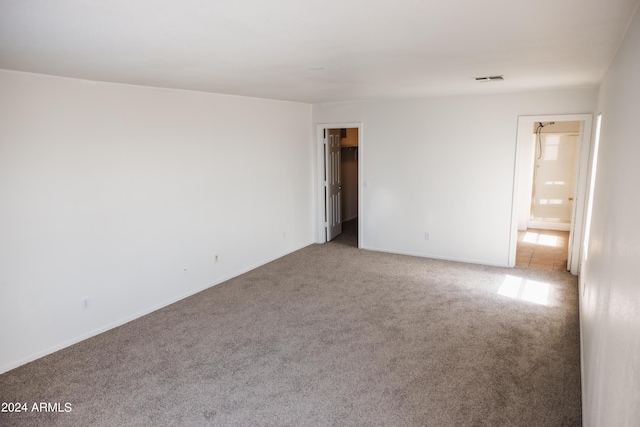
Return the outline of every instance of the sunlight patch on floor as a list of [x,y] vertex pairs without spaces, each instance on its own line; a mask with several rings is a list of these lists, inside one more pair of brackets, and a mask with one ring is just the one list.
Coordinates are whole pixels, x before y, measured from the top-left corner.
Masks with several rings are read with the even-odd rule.
[[498,291],[499,295],[505,296],[510,298],[517,299],[542,305],[550,305],[549,300],[550,292],[551,288],[549,283],[541,282],[510,275],[506,275],[505,279]]
[[558,236],[543,234],[532,232],[527,231],[523,239],[524,242],[537,244],[547,246],[551,246],[556,247],[560,246],[560,240]]

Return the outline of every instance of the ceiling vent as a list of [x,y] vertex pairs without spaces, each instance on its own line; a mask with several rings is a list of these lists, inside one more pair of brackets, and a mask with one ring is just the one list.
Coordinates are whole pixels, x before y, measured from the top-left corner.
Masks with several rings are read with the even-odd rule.
[[496,76],[480,77],[476,77],[475,80],[479,82],[485,82],[500,81],[504,80],[504,78],[501,74],[500,76]]

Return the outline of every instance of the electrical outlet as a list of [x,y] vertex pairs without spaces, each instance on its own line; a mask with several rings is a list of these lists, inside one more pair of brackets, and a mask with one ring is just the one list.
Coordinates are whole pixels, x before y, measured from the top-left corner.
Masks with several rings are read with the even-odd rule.
[[425,240],[428,240],[426,241],[430,240],[430,234],[429,232],[425,232]]
[[81,299],[82,305],[83,310],[88,310],[90,307],[89,298],[87,297],[85,297]]
[[218,263],[219,262],[219,258],[218,254],[215,254],[214,257],[214,263]]

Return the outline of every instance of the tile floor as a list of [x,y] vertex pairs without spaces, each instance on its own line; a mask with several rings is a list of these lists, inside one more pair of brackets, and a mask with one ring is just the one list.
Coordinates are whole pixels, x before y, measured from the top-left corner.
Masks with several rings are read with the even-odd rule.
[[546,270],[567,271],[567,258],[569,231],[561,231],[534,229],[527,230],[518,232],[518,238],[516,260],[516,266],[534,268]]

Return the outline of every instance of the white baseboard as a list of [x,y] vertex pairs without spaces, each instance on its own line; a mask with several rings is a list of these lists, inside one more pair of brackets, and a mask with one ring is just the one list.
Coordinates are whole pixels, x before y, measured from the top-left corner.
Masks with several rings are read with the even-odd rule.
[[411,256],[425,258],[465,263],[490,266],[510,268],[508,261],[505,263],[496,263],[480,260],[476,260],[461,258],[447,257],[443,257],[435,255],[429,254],[417,253],[406,251],[389,250],[389,249],[371,247],[367,246],[363,246],[359,248],[361,249],[368,250],[377,252],[381,252],[394,254]]
[[214,282],[189,291],[172,298],[160,304],[158,304],[116,321],[92,330],[30,355],[23,358],[0,367],[0,374],[4,373],[55,352],[71,346],[92,337],[125,324],[191,296],[224,282],[248,272],[312,244],[310,243],[267,259],[222,278]]
[[530,228],[547,230],[564,231],[570,231],[571,225],[570,223],[563,222],[559,222],[541,221],[529,220],[526,227]]

